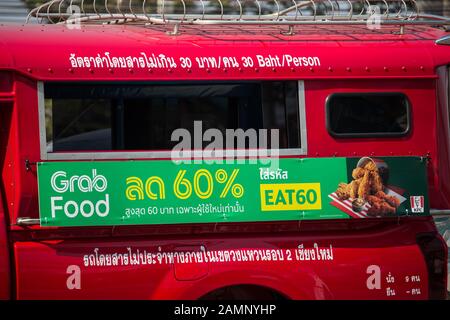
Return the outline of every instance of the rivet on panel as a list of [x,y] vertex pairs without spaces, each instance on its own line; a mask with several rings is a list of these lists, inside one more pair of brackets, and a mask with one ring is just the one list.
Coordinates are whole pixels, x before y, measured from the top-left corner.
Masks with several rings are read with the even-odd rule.
[[168,71],[167,69],[168,73],[172,73],[172,69],[168,69]]
[[109,71],[111,74],[114,73],[114,70],[110,68]]
[[30,67],[29,69],[28,67],[27,72],[32,73],[32,69]]
[[241,68],[239,68],[239,72],[241,72],[242,74],[243,70],[242,68]]
[[152,69],[148,69],[149,74],[150,73],[153,73],[153,70]]
[[91,67],[89,70],[90,73],[94,73],[94,71]]
[[347,67],[346,70],[347,72],[351,72],[351,68],[349,67]]
[[309,70],[311,71],[309,72],[314,72],[314,68],[311,67]]
[[388,72],[390,70],[386,67],[382,68],[384,69],[384,71]]
[[420,70],[424,71],[425,67],[424,69],[424,66],[420,66]]
[[370,68],[366,66],[365,69],[366,72],[370,72]]
[[259,72],[259,69],[257,68],[255,68],[255,72]]
[[48,72],[50,73],[54,73],[53,72],[52,68],[48,68]]
[[191,69],[187,69],[187,73],[191,73],[193,71]]
[[404,66],[403,65],[401,69],[404,71],[406,71],[406,67]]
[[133,73],[134,72],[133,69],[129,69],[129,71],[128,69],[129,73]]
[[75,71],[71,68],[68,69],[69,73],[73,73]]
[[328,71],[331,72],[333,71],[332,67],[328,67]]
[[211,71],[209,68],[207,69],[206,70],[207,73],[211,73]]
[[295,68],[292,67],[291,70],[293,72],[295,72]]
[[275,72],[276,72],[276,68],[272,68],[272,71]]

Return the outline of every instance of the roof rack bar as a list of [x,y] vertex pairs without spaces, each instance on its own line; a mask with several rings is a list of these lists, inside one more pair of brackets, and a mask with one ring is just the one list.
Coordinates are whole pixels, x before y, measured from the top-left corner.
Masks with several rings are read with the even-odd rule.
[[[214,20],[186,19],[182,24],[191,25],[367,25],[366,21],[360,21],[356,20],[352,21],[344,20],[332,20],[334,21],[326,20],[317,21],[301,20],[284,20],[276,21],[260,19],[256,20]],[[126,19],[130,21],[144,21],[153,24],[180,25],[180,20],[173,20],[165,18],[150,17],[150,18],[144,15],[124,14],[112,14],[114,15],[87,16],[75,19],[78,21],[83,22],[87,22],[91,20],[100,21],[104,20],[107,21],[112,19]],[[404,20],[400,21],[391,19],[393,20],[386,20],[379,23],[385,25],[405,26],[410,25],[447,25],[449,21],[429,21],[425,20],[421,21],[412,21]],[[72,19],[68,19],[64,23],[73,23]]]
[[[270,23],[275,25],[278,24],[299,24],[303,25],[307,24],[311,25],[318,24],[318,25],[323,24],[329,25],[338,24],[367,24],[366,20],[356,19],[348,20],[337,17],[332,20],[325,19],[329,16],[317,16],[318,20],[314,21],[303,17],[297,17],[297,19],[290,19],[274,20],[270,17],[266,16],[261,16],[245,20],[239,20],[240,15],[230,15],[227,17],[221,19],[221,16],[211,17],[211,19],[201,19],[202,15],[190,15],[183,20],[182,16],[178,19],[175,15],[171,15],[170,18],[155,15],[151,16],[140,14],[134,14],[122,13],[120,14],[103,14],[87,15],[81,18],[85,18],[88,20],[98,19],[103,20],[110,18],[128,18],[126,19],[134,18],[140,20],[151,20],[165,22],[168,24],[180,23],[187,24],[221,24],[222,20],[224,24],[245,24],[249,22],[253,24],[258,24],[258,22]],[[392,19],[381,19],[379,24],[390,25],[445,25],[450,24],[449,20],[445,18],[439,19],[435,17],[421,16],[419,18],[434,18],[427,20],[405,20],[390,18]],[[72,14],[68,13],[50,13],[44,17],[54,17],[70,18]],[[64,23],[69,23],[69,19],[65,19]]]
[[[116,13],[112,11],[107,0],[92,0],[88,3],[84,0],[51,0],[34,9],[27,15],[26,23],[33,17],[42,22],[46,20],[51,23],[124,23],[129,22],[136,23],[142,20],[145,24],[178,25],[177,29],[183,24],[194,25],[303,25],[365,25],[375,12],[380,15],[380,25],[450,25],[450,18],[420,13],[416,0],[255,0],[252,8],[244,10],[243,0],[236,0],[227,2],[227,14],[225,14],[225,3],[221,0],[217,0],[218,8],[215,13],[210,13],[212,9],[208,11],[204,0],[192,0],[193,6],[189,6],[189,11],[185,0],[177,0],[181,6],[176,9],[180,13],[176,13],[171,5],[175,0],[116,0]],[[76,18],[73,17],[71,7],[82,5]],[[362,6],[359,14],[355,13],[355,2]],[[151,5],[151,1],[155,6],[155,12],[150,12],[146,6]],[[273,11],[268,13],[266,6],[263,13],[262,1]],[[384,5],[384,13],[380,9],[374,10]],[[136,11],[140,6],[143,12],[139,14],[140,9]],[[61,11],[67,7],[66,13]],[[236,4],[234,9],[232,3]]]

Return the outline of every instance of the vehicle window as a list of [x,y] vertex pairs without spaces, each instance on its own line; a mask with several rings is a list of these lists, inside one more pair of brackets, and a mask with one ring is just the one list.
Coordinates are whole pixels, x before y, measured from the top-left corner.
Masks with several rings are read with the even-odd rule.
[[328,129],[331,135],[341,137],[400,136],[408,133],[410,126],[410,118],[409,103],[407,98],[404,94],[394,93],[378,93],[376,94],[368,93],[356,94],[334,94],[329,97],[326,104],[327,114],[327,123]]
[[102,150],[169,150],[178,143],[170,140],[174,129],[185,128],[194,136],[194,121],[202,121],[202,131],[212,128],[218,129],[225,135],[225,129],[279,129],[280,148],[300,148],[300,136],[298,86],[297,81],[273,81],[269,82],[212,83],[160,83],[139,85],[71,84],[46,84],[44,88],[45,104],[45,121],[48,152],[56,152]]

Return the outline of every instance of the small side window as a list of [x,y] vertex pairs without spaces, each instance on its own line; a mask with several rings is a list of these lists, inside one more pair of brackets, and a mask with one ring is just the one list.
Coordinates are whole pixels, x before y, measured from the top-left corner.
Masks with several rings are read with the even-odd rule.
[[336,137],[395,137],[407,135],[411,127],[410,111],[410,105],[406,95],[399,93],[337,93],[328,97],[326,104],[327,127],[330,134]]

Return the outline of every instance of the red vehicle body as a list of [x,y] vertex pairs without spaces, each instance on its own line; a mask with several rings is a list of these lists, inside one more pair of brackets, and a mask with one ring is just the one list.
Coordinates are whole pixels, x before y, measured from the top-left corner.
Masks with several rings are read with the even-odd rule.
[[[293,35],[281,35],[278,27],[247,27],[243,33],[219,29],[206,32],[196,27],[188,27],[179,35],[172,37],[156,27],[85,25],[71,29],[63,25],[1,25],[0,30],[0,148],[2,172],[0,222],[0,299],[188,299],[211,298],[368,299],[444,299],[446,294],[446,246],[437,231],[431,216],[343,220],[297,221],[102,227],[44,227],[17,223],[20,218],[39,218],[36,162],[44,161],[39,138],[38,83],[257,80],[295,79],[304,81],[308,151],[300,157],[420,156],[428,159],[428,188],[431,209],[450,209],[450,170],[449,81],[450,46],[438,45],[434,42],[447,34],[443,30],[426,26],[406,26],[404,35],[393,34],[394,27],[385,27],[379,32],[369,32],[363,27],[309,27]],[[405,137],[340,139],[329,134],[326,125],[325,105],[327,97],[336,92],[345,93],[372,92],[400,92],[407,96],[412,106],[412,131]],[[82,264],[83,256],[118,251],[153,249],[157,252],[180,252],[205,248],[209,251],[220,250],[297,248],[301,244],[308,248],[333,245],[333,261],[279,261],[190,264],[140,265],[88,268]],[[137,55],[148,49],[175,57],[227,56],[240,58],[258,53],[265,56],[286,54],[319,57],[321,63],[307,68],[292,66],[227,68],[207,67],[170,68],[156,71],[145,68],[118,68],[74,67],[68,62],[71,55],[95,57],[107,51],[119,56]]]

